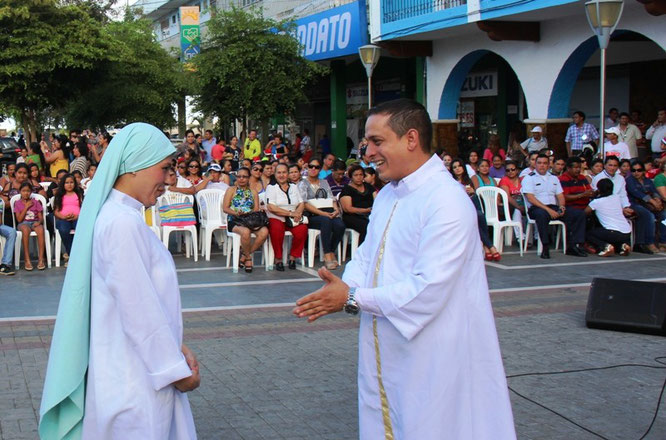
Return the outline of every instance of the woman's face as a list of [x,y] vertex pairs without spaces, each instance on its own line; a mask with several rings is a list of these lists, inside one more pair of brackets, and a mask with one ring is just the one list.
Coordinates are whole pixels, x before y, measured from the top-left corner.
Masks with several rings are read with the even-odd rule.
[[452,171],[455,177],[459,177],[463,174],[464,170],[463,166],[461,162],[456,162],[452,164]]
[[27,171],[24,167],[20,167],[15,173],[15,178],[18,184],[19,183],[23,183],[27,179],[28,175]]
[[588,169],[587,161],[583,158],[581,158],[581,170],[584,171]]
[[267,177],[271,177],[274,173],[274,166],[271,164],[266,164],[264,167],[263,171],[263,175]]
[[67,177],[64,183],[64,189],[66,192],[70,192],[74,191],[76,183],[74,178],[72,177]]
[[631,166],[629,162],[623,162],[620,167],[620,171],[623,176],[628,176],[630,172]]
[[61,149],[61,145],[60,140],[56,138],[52,143],[52,146],[54,150],[58,150]]
[[374,175],[370,173],[365,173],[364,180],[367,183],[374,186],[375,182],[375,175]]
[[450,168],[452,160],[453,160],[451,155],[446,154],[443,158],[443,162],[447,168]]
[[131,181],[133,196],[146,207],[154,205],[158,197],[162,195],[165,191],[165,185],[169,171],[171,168],[171,159],[167,158],[150,167],[137,171]]
[[361,170],[358,170],[354,171],[351,177],[352,182],[356,185],[362,185],[365,175],[364,176],[364,172],[361,168]]
[[242,170],[237,173],[236,177],[236,181],[235,185],[240,188],[245,188],[248,186],[249,180],[249,174],[246,170]]
[[40,178],[39,177],[39,168],[36,166],[31,166],[30,170],[30,174],[31,178],[36,179]]
[[15,177],[16,164],[9,164],[7,167],[7,175],[12,178]]
[[176,185],[177,183],[177,176],[174,170],[170,169],[167,173],[165,180],[165,185],[170,186]]
[[321,169],[321,165],[318,160],[314,160],[310,162],[308,166],[308,176],[311,177],[318,177],[318,175]]
[[471,164],[475,164],[478,162],[479,158],[478,154],[476,152],[472,152],[469,156],[469,161]]
[[289,180],[294,183],[296,183],[300,181],[300,177],[301,177],[299,169],[296,167],[291,167],[288,172]]
[[485,175],[489,173],[489,165],[487,161],[482,161],[479,165],[479,173],[483,175]]
[[226,173],[230,173],[232,170],[231,162],[227,161],[224,163],[223,170]]
[[260,165],[258,164],[256,164],[252,166],[251,171],[252,176],[258,179],[259,178],[260,178],[263,171],[263,167]]
[[603,164],[600,162],[598,162],[594,164],[591,170],[595,175],[600,173],[603,169]]
[[279,165],[276,170],[275,175],[276,181],[281,184],[286,183],[288,178],[288,170],[286,166],[282,165]]
[[495,169],[500,169],[502,165],[502,161],[500,157],[494,157],[493,160],[493,167],[497,168]]
[[195,176],[200,176],[201,174],[201,165],[196,161],[190,161],[188,164],[188,175]]
[[512,179],[517,175],[518,169],[517,171],[517,166],[514,164],[508,164],[506,167],[505,171],[507,176]]
[[232,137],[231,141],[231,145],[234,147],[236,147],[238,143],[238,139],[235,135],[234,137]]
[[76,157],[80,157],[80,155],[81,155],[79,150],[78,147],[75,146],[72,151],[73,155]]

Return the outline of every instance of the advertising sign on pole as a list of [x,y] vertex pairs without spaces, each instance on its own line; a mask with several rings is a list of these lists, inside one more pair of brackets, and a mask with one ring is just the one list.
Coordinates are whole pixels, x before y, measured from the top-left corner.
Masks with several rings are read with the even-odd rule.
[[181,47],[183,57],[183,61],[187,62],[194,56],[200,52],[200,37],[199,14],[199,6],[186,6],[184,7],[180,7],[180,25]]
[[461,127],[466,128],[473,128],[475,125],[475,105],[474,101],[470,100],[465,100],[460,103],[460,113],[459,118]]

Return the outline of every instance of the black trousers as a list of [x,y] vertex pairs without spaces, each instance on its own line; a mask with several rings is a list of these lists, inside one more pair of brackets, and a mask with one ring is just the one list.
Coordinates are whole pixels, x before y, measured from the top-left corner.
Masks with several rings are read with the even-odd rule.
[[[586,216],[584,211],[571,208],[566,210],[564,216],[557,219],[565,223],[567,231],[567,242],[571,245],[584,243],[585,239],[585,228]],[[535,206],[530,206],[529,211],[530,218],[535,220],[539,236],[544,246],[550,245],[550,237],[548,232],[549,223],[552,219],[546,210]],[[550,209],[557,210],[559,206],[553,205],[547,205]]]
[[333,219],[323,216],[316,215],[309,217],[309,228],[320,230],[322,246],[324,253],[329,253],[334,252],[344,236],[345,226],[343,220],[338,217]]
[[630,244],[631,233],[622,233],[618,231],[605,229],[606,228],[601,227],[592,230],[587,233],[586,238],[590,243],[599,249],[605,248],[607,244],[611,244],[617,251],[621,251],[622,244]]
[[351,214],[343,214],[343,220],[346,227],[352,229],[356,231],[360,234],[359,245],[363,242],[365,238],[369,221],[369,219],[367,216],[363,216]]

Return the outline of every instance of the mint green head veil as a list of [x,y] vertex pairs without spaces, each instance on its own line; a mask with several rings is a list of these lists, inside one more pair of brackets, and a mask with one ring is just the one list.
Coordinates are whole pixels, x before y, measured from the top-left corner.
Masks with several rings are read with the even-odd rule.
[[85,379],[89,358],[91,277],[94,226],[99,212],[106,200],[118,176],[150,167],[175,153],[175,149],[163,133],[156,127],[143,123],[133,123],[122,129],[113,139],[107,148],[84,200],[78,221],[67,272],[62,291],[50,351],[40,411],[39,435],[43,440],[68,439],[81,439],[85,393]]

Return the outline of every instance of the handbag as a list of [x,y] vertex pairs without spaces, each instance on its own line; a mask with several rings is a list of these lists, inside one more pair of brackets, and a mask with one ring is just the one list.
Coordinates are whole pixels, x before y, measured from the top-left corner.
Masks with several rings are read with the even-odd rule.
[[333,199],[328,198],[328,195],[324,189],[318,188],[315,194],[315,198],[307,200],[307,203],[311,204],[315,208],[325,212],[334,212],[334,207],[333,203],[334,203]]
[[269,223],[268,218],[265,212],[261,211],[256,211],[244,215],[236,216],[232,216],[232,222],[239,226],[245,227],[249,229],[254,232],[262,228],[263,227],[267,227]]

